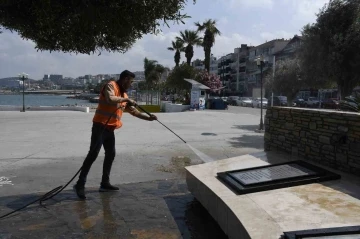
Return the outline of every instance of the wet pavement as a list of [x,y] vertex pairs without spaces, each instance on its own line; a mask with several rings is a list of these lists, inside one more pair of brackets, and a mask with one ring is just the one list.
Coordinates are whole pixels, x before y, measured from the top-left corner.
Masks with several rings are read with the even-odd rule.
[[[53,199],[46,202],[45,208],[36,204],[0,221],[0,239],[7,238],[124,238],[154,239],[191,238],[221,239],[226,237],[216,223],[187,190],[184,175],[184,166],[203,163],[201,152],[211,160],[215,160],[263,151],[263,134],[256,133],[258,118],[256,111],[231,108],[227,111],[215,112],[191,112],[164,114],[158,114],[158,119],[186,140],[187,144],[182,143],[177,137],[156,122],[141,121],[125,114],[123,120],[125,126],[116,132],[116,155],[111,174],[111,182],[121,188],[118,193],[101,194],[97,191],[101,176],[104,153],[103,148],[87,176],[87,201],[78,201],[72,189],[73,182],[62,192]],[[60,185],[64,185],[80,168],[89,147],[92,114],[62,111],[64,112],[0,112],[1,135],[0,142],[0,216],[22,206],[35,198]]]
[[[43,207],[37,204],[31,206],[4,219],[0,220],[0,238],[88,238],[163,239],[191,238],[202,239],[218,239],[227,238],[216,223],[207,212],[188,191],[184,180],[177,179],[171,180],[162,180],[140,183],[135,183],[119,185],[119,192],[101,193],[95,188],[87,188],[87,200],[83,201],[77,199],[75,193],[71,190],[64,191],[54,198],[46,202]],[[34,199],[41,194],[33,195],[29,194],[5,197],[0,198],[0,204],[6,207],[6,211],[13,210]],[[1,213],[5,212],[3,207]]]

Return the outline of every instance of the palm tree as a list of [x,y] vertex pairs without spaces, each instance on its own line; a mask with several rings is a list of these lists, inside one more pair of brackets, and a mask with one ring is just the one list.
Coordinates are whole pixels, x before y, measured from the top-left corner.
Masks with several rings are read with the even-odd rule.
[[205,31],[204,35],[203,46],[205,54],[205,68],[209,73],[210,67],[210,63],[211,49],[213,46],[215,42],[215,36],[220,35],[221,35],[221,33],[216,27],[216,20],[209,19],[207,20],[201,24],[198,22],[195,23],[195,26],[197,26],[199,32]]
[[155,70],[158,63],[156,60],[149,60],[149,59],[145,57],[144,62],[144,69],[145,81],[146,81],[148,85],[152,85],[153,81],[154,78],[152,77],[153,73]]
[[180,37],[176,37],[176,39],[184,44],[188,44],[187,45],[185,49],[185,56],[187,60],[187,64],[189,65],[191,64],[191,60],[194,54],[194,50],[193,47],[196,46],[202,46],[202,38],[198,36],[198,32],[196,31],[186,30],[183,32],[184,31],[180,31]]
[[176,40],[174,41],[172,41],[172,47],[168,47],[167,49],[171,51],[175,51],[174,59],[176,66],[179,66],[179,64],[181,57],[181,52],[183,52],[185,51],[184,44],[182,41]]
[[[153,89],[154,87],[157,88],[159,88],[155,86],[157,86],[160,80],[161,76],[167,69],[167,68],[160,64],[155,60],[149,60],[149,59],[145,57],[144,62],[144,71],[147,88]],[[150,97],[151,101],[151,105],[153,100],[152,91],[151,93]]]

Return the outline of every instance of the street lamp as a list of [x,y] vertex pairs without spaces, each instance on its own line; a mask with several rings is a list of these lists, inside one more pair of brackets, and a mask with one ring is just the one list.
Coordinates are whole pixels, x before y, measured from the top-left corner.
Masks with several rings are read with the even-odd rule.
[[25,100],[24,96],[25,86],[25,80],[28,79],[28,74],[24,73],[20,73],[22,74],[18,74],[19,79],[22,80],[23,84],[23,110],[20,112],[25,112]]
[[261,105],[260,103],[261,107],[261,113],[260,126],[259,130],[263,130],[263,79],[262,81],[263,76],[263,72],[264,58],[262,54],[256,59],[256,63],[259,68],[260,68],[261,74],[260,78],[261,84],[260,82],[261,86]]

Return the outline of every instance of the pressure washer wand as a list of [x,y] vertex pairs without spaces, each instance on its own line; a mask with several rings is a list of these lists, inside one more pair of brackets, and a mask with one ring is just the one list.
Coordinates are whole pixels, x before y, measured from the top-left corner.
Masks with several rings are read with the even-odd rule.
[[[175,135],[186,144],[186,141],[183,139],[169,128],[161,122],[158,120],[157,120],[158,122],[171,132]],[[137,107],[150,116],[152,115],[140,106],[138,104],[134,105]]]

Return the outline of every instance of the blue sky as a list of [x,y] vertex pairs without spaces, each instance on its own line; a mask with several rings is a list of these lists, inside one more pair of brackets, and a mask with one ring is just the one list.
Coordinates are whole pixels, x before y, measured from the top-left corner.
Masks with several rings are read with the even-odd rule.
[[[308,23],[316,22],[316,14],[329,0],[198,0],[194,6],[190,0],[184,11],[193,18],[186,19],[186,24],[176,25],[170,24],[170,29],[166,26],[162,27],[163,33],[157,36],[151,35],[145,36],[136,43],[131,50],[124,54],[103,52],[101,56],[62,53],[36,52],[34,42],[21,39],[16,33],[5,32],[0,35],[0,78],[14,76],[21,72],[26,72],[34,79],[41,79],[44,74],[62,74],[66,76],[75,77],[87,74],[116,74],[125,69],[136,71],[143,70],[143,60],[145,56],[169,67],[173,67],[173,52],[166,50],[180,30],[195,29],[194,22],[210,18],[218,20],[218,27],[222,34],[216,40],[212,52],[216,57],[232,52],[234,48],[244,44],[255,46],[275,38],[290,38],[296,34],[300,34],[303,26]],[[202,48],[196,48],[194,58],[203,59],[204,55]],[[181,61],[186,61],[183,53]]]

